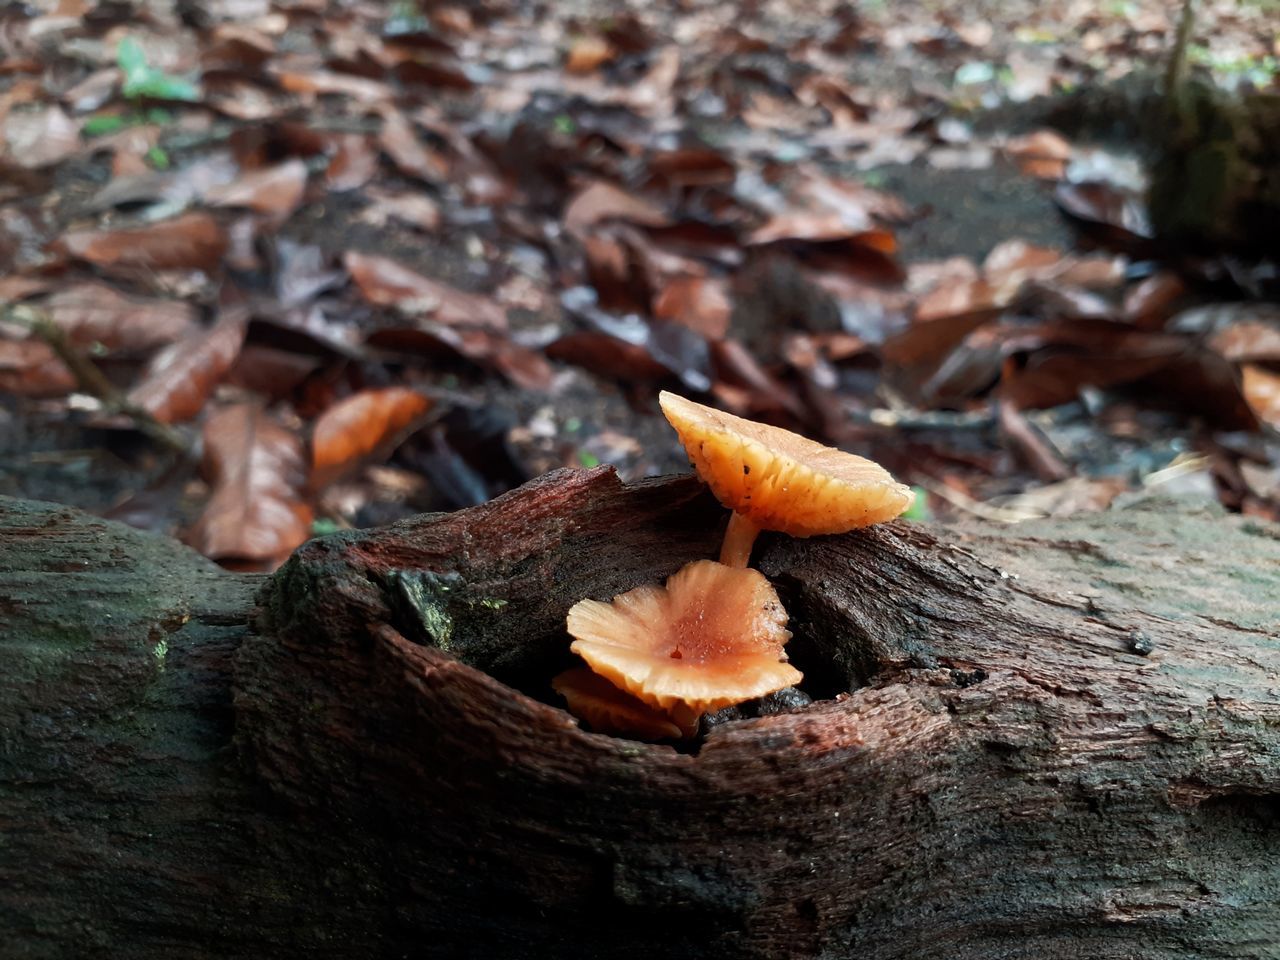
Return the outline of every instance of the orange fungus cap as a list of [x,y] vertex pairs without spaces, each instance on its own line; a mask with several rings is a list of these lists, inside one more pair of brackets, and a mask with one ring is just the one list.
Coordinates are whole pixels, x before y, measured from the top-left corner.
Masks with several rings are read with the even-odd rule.
[[[690,731],[683,730],[672,718],[612,684],[608,679],[583,666],[565,671],[551,681],[556,692],[565,699],[569,711],[598,733],[622,735],[642,740],[678,739]],[[698,727],[694,718],[693,731]]]
[[790,637],[785,610],[767,579],[756,570],[730,567],[708,560],[691,562],[667,580],[666,586],[646,585],[617,596],[609,603],[586,599],[572,606],[567,617],[567,630],[576,638],[571,647],[595,672],[654,707],[672,715],[713,711],[796,684],[803,676],[785,661],[783,646]]
[[783,429],[743,419],[664,391],[659,397],[663,412],[676,430],[700,477],[708,484],[721,503],[751,520],[757,527],[800,537],[839,533],[896,518],[912,504],[914,492],[873,461],[823,445]]

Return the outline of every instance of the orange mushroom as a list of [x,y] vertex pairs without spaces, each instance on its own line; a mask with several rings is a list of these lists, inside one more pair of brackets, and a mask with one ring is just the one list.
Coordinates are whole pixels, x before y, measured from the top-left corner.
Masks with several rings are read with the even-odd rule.
[[604,602],[583,599],[569,610],[566,626],[575,639],[571,646],[594,671],[567,671],[554,681],[572,710],[596,729],[662,739],[677,731],[692,736],[702,714],[757,698],[799,683],[803,675],[786,661],[787,613],[764,575],[746,567],[755,538],[763,528],[801,537],[838,533],[897,517],[911,505],[914,494],[876,463],[811,441],[785,430],[745,420],[663,391],[659,403],[685,447],[698,473],[732,514],[718,561],[694,561],[670,577],[664,586],[642,586]]
[[895,518],[911,505],[915,494],[873,461],[820,444],[783,429],[743,419],[664,391],[659,399],[662,410],[678,434],[697,471],[723,505],[733,511],[720,554],[721,564],[745,568],[758,533],[765,529],[800,537],[839,533]]
[[667,715],[615,686],[606,678],[584,667],[565,670],[551,681],[553,689],[564,698],[571,714],[585,721],[594,732],[625,735],[644,740],[678,739],[696,732],[698,718],[694,717],[691,727],[683,728]]
[[803,675],[785,661],[784,645],[790,637],[785,610],[767,579],[756,570],[733,568],[708,560],[691,562],[669,578],[664,586],[646,585],[619,595],[609,603],[586,599],[572,606],[567,617],[567,630],[576,638],[570,647],[597,673],[650,706],[663,711],[681,727],[691,732],[702,713],[749,700],[797,683]]

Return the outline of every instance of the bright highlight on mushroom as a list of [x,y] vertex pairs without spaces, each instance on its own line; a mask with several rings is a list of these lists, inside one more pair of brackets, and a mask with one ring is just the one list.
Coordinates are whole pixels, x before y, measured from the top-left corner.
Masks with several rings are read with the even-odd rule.
[[781,428],[755,423],[663,391],[659,403],[685,447],[698,474],[732,514],[718,561],[694,561],[670,577],[664,586],[648,585],[626,592],[607,603],[589,599],[576,603],[567,614],[567,630],[575,639],[571,647],[590,667],[563,672],[553,683],[574,713],[596,730],[659,740],[695,734],[702,714],[753,699],[799,683],[803,675],[786,661],[787,615],[773,587],[761,573],[746,567],[758,532],[769,529],[798,537],[840,533],[898,517],[912,504],[913,492],[873,461],[818,444]]

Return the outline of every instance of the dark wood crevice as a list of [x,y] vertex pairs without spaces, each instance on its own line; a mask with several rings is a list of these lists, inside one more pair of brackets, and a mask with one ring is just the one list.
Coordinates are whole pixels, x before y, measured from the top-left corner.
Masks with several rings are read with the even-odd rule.
[[19,958],[91,955],[629,957],[645,956],[895,958],[1280,956],[1280,535],[1258,522],[1165,505],[1002,529],[945,529],[899,523],[813,541],[763,536],[754,558],[788,603],[817,703],[799,710],[717,725],[696,754],[583,732],[561,708],[512,689],[564,657],[564,611],[582,596],[607,598],[715,553],[726,515],[693,479],[666,479],[627,487],[605,469],[554,473],[481,508],[311,541],[272,579],[223,574],[181,547],[55,506],[0,500],[0,652],[14,668],[0,677],[0,932]]

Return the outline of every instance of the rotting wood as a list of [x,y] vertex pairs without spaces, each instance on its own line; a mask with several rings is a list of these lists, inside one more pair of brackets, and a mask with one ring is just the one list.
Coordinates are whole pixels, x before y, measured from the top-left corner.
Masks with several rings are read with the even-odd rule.
[[694,753],[584,733],[554,703],[546,683],[565,659],[564,611],[581,596],[606,598],[715,553],[725,512],[690,478],[622,485],[605,468],[552,474],[481,508],[311,541],[272,580],[223,573],[180,546],[54,505],[0,500],[0,732],[0,934],[7,956],[412,956],[993,958],[1268,958],[1280,952],[1280,529],[1257,521],[1160,503],[1119,512],[969,531],[900,524],[810,541],[765,535],[755,556],[792,613],[792,656],[819,702],[800,711],[718,726]]

